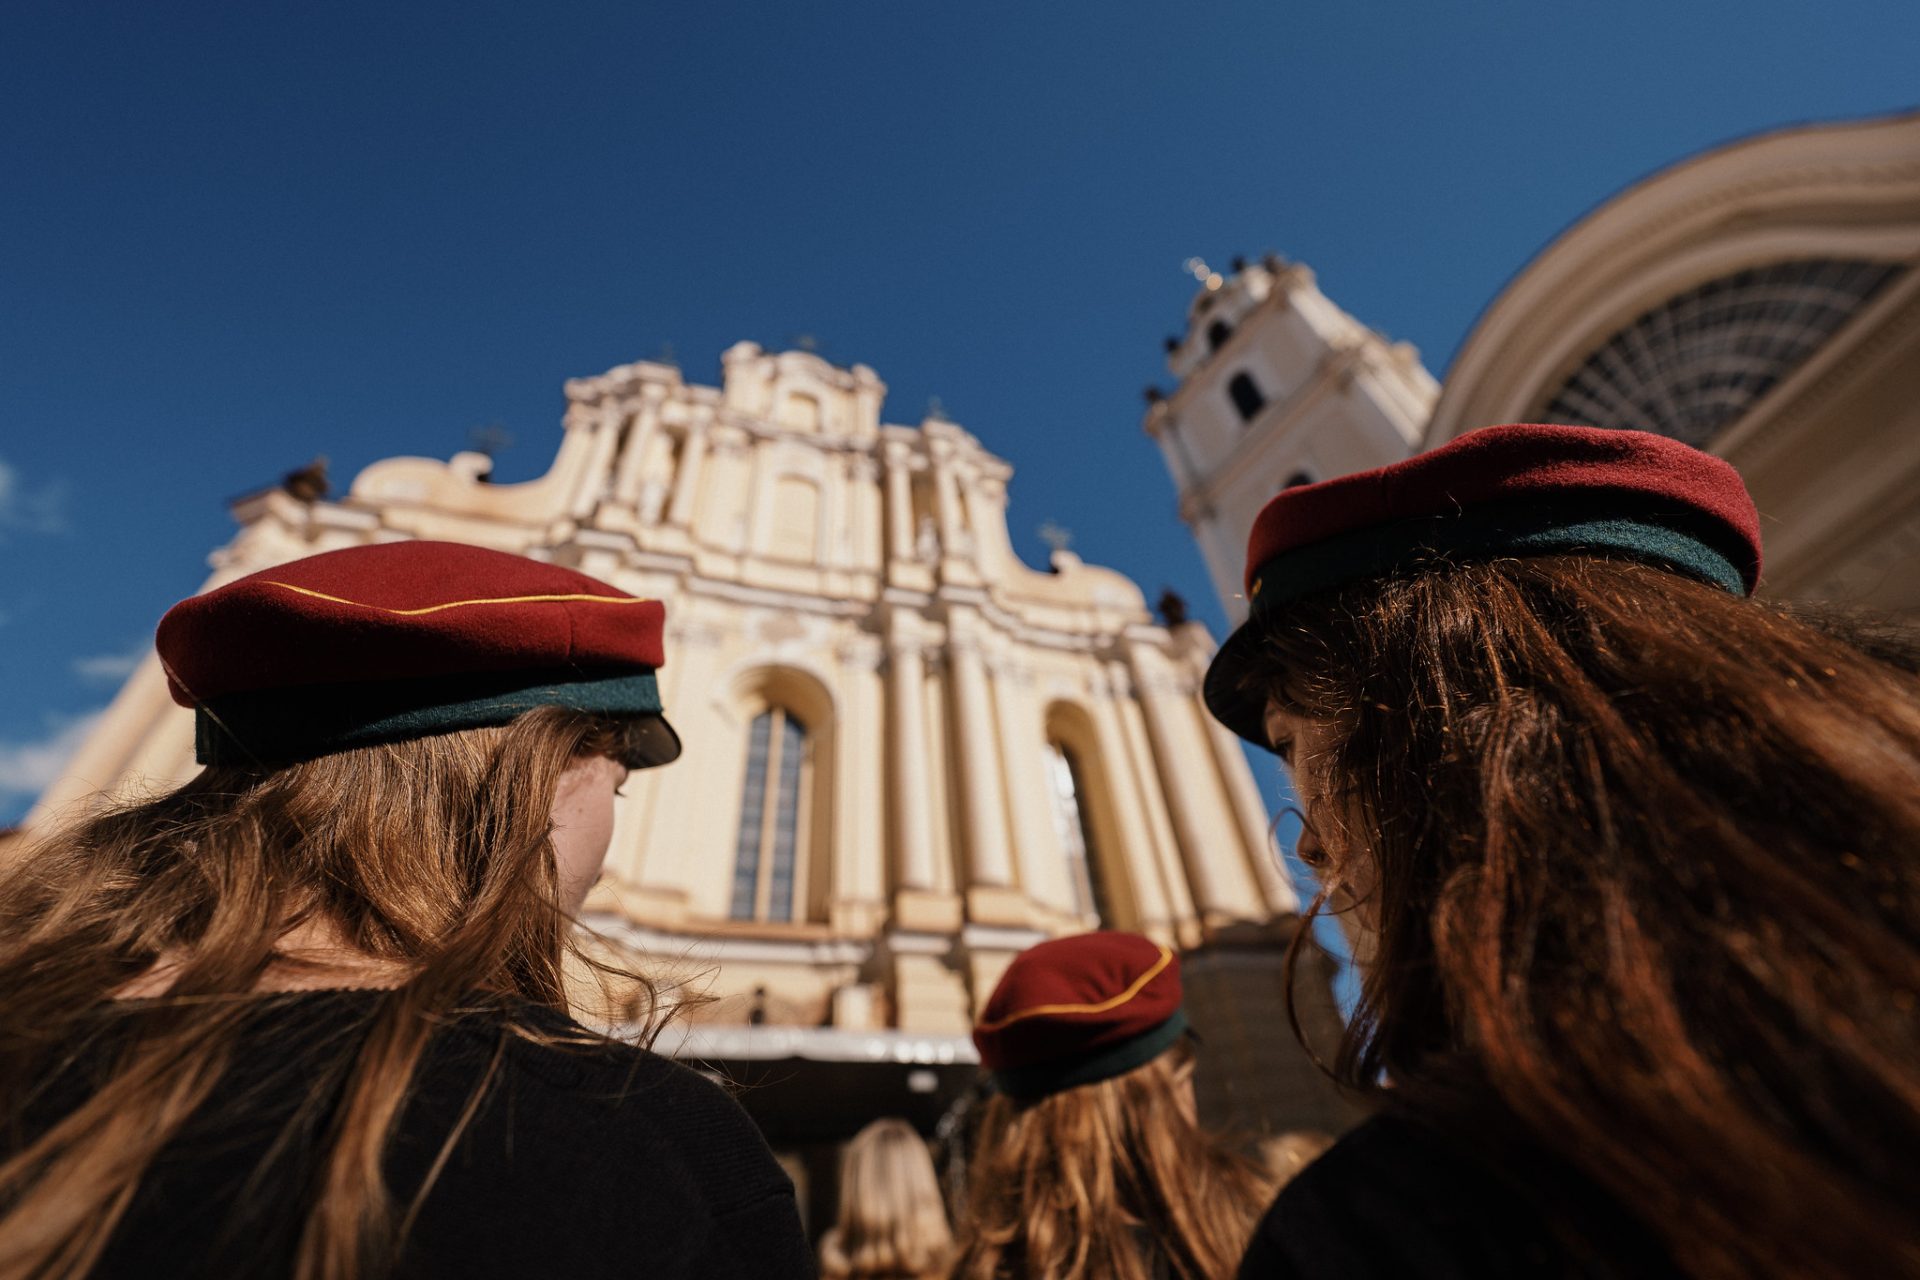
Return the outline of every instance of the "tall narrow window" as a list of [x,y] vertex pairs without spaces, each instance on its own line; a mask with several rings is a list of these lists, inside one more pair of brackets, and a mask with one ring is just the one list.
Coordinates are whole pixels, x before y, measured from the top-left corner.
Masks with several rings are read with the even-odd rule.
[[795,919],[795,903],[801,892],[806,840],[804,801],[809,763],[805,726],[777,706],[757,716],[750,727],[746,773],[743,785],[730,918],[784,923]]
[[1228,393],[1243,422],[1252,420],[1266,404],[1266,398],[1250,375],[1244,372],[1235,375],[1228,383]]
[[1086,819],[1085,800],[1078,769],[1071,755],[1057,743],[1049,743],[1047,762],[1055,825],[1067,862],[1069,880],[1078,914],[1104,922],[1110,919]]

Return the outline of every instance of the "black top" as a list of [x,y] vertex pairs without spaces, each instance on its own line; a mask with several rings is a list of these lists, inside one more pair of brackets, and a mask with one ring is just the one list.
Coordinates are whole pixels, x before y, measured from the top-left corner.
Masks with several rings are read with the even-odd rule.
[[1287,1184],[1260,1223],[1239,1271],[1240,1280],[1494,1280],[1507,1277],[1578,1280],[1664,1280],[1681,1275],[1655,1237],[1591,1182],[1544,1151],[1515,1150],[1499,1170],[1413,1121],[1388,1112],[1363,1123]]
[[[408,1205],[475,1087],[499,1052],[493,1078],[404,1241],[397,1277],[715,1278],[812,1276],[813,1262],[796,1213],[792,1184],[745,1113],[722,1089],[696,1072],[648,1052],[624,1045],[544,1046],[504,1031],[504,1012],[463,1017],[430,1042],[390,1147],[385,1172],[397,1205]],[[157,1158],[92,1275],[98,1277],[260,1277],[289,1275],[327,1124],[340,1092],[315,1069],[365,1032],[380,993],[332,991],[269,997],[244,1032],[234,1066],[210,1102]],[[111,1036],[89,1049],[41,1118],[70,1106],[110,1059]],[[522,1006],[520,1015],[543,1031],[580,1036],[583,1028],[553,1011]],[[264,1162],[271,1144],[305,1101],[309,1109],[289,1152]]]

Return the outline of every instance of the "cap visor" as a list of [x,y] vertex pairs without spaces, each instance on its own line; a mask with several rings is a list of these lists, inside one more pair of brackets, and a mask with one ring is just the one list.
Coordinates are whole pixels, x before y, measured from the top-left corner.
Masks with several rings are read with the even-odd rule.
[[654,715],[636,722],[633,740],[636,750],[626,761],[630,768],[653,768],[670,763],[678,759],[682,752],[682,746],[677,734],[664,716]]

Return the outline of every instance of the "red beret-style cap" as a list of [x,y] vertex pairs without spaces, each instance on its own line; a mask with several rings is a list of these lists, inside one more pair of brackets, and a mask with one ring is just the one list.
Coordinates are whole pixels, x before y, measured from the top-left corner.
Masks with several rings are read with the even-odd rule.
[[588,712],[648,717],[659,722],[646,763],[664,763],[679,753],[677,739],[662,718],[653,672],[663,663],[664,607],[570,569],[469,545],[405,540],[322,553],[255,573],[173,606],[160,622],[156,643],[175,701],[199,712],[202,762],[292,761],[356,745],[505,722],[536,705],[561,705]]
[[1135,933],[1100,931],[1042,942],[1014,957],[988,1001],[972,1034],[981,1059],[1003,1091],[1015,1097],[1037,1097],[1122,1074],[1165,1052],[1186,1029],[1178,957],[1167,947]]
[[1514,424],[1479,429],[1400,463],[1283,491],[1264,506],[1251,531],[1245,577],[1250,619],[1223,644],[1207,675],[1204,697],[1213,715],[1241,736],[1264,747],[1264,707],[1239,681],[1261,627],[1292,601],[1356,581],[1399,571],[1437,557],[1454,560],[1556,554],[1587,554],[1640,560],[1743,594],[1752,594],[1761,573],[1761,542],[1757,512],[1736,469],[1724,461],[1665,436],[1646,432],[1560,425]]

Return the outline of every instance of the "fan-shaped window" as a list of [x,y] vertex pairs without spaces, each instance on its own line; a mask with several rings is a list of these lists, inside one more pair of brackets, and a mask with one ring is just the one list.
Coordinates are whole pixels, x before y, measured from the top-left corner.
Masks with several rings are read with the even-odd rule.
[[1804,361],[1905,268],[1899,265],[1858,260],[1808,259],[1743,270],[1694,288],[1641,315],[1594,352],[1551,397],[1539,421],[1652,430],[1701,448]]
[[1084,919],[1108,922],[1112,920],[1101,881],[1098,858],[1092,846],[1081,778],[1072,755],[1058,743],[1049,743],[1047,757],[1049,784],[1056,830],[1067,860],[1069,877],[1076,911]]
[[1235,375],[1228,383],[1228,394],[1243,421],[1251,421],[1266,404],[1266,398],[1250,375],[1243,372]]
[[1288,477],[1282,486],[1283,490],[1311,484],[1316,481],[1313,475],[1309,470],[1301,469],[1294,472]]
[[807,824],[804,806],[810,789],[808,739],[804,726],[781,707],[773,707],[754,718],[749,733],[747,768],[741,801],[730,915],[735,920],[786,922],[794,919],[798,877],[806,859]]
[[1234,330],[1224,321],[1216,320],[1209,327],[1207,331],[1207,338],[1210,351],[1216,351],[1229,340]]

